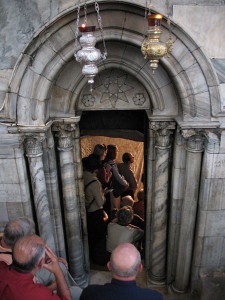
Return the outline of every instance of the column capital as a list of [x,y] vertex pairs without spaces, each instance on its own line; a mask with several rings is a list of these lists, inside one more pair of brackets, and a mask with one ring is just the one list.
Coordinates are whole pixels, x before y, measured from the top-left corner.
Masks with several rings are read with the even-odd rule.
[[186,140],[186,148],[188,151],[199,152],[203,151],[205,148],[208,153],[219,153],[220,143],[221,133],[221,129],[218,128],[214,129],[202,129],[198,128],[196,129],[187,129],[181,130],[182,134],[182,135]]
[[203,134],[205,137],[205,148],[207,152],[211,154],[216,153],[214,154],[219,153],[220,149],[221,130],[221,129],[208,129],[204,130]]
[[42,143],[44,139],[44,137],[40,136],[26,136],[25,138],[24,136],[24,141],[26,153],[27,158],[28,157],[37,157],[42,156],[43,152],[42,145]]
[[75,131],[77,126],[76,123],[67,123],[59,122],[55,122],[52,127],[52,130],[58,132],[62,131],[66,131],[70,132]]
[[156,147],[162,149],[170,148],[170,136],[175,128],[176,123],[174,122],[169,122],[161,121],[163,122],[157,121],[155,121],[150,123],[150,129],[151,129],[155,132],[156,138]]

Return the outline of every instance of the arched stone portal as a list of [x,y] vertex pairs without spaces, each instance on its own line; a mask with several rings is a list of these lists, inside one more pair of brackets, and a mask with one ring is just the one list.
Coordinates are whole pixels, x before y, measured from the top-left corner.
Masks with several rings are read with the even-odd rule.
[[[175,42],[171,57],[163,57],[155,76],[151,71],[148,63],[144,60],[140,50],[144,32],[144,7],[134,6],[125,1],[118,6],[112,3],[102,3],[102,16],[108,52],[107,60],[99,64],[99,73],[93,95],[87,92],[86,81],[81,74],[81,67],[73,58],[74,47],[75,7],[63,14],[40,30],[23,52],[16,65],[9,85],[8,104],[1,112],[1,117],[16,123],[8,127],[8,131],[24,141],[30,170],[28,174],[32,181],[32,193],[31,198],[35,205],[34,211],[37,216],[40,234],[48,240],[54,236],[51,246],[64,256],[67,250],[72,275],[82,287],[87,284],[89,265],[80,149],[79,136],[79,127],[80,113],[85,110],[146,110],[149,121],[148,132],[147,172],[146,189],[147,200],[146,243],[146,266],[149,271],[149,283],[157,284],[173,283],[174,290],[185,291],[188,287],[192,267],[192,283],[198,278],[199,265],[193,264],[198,261],[201,244],[194,252],[194,262],[192,258],[199,190],[200,174],[202,163],[203,141],[207,144],[204,157],[203,167],[209,164],[214,154],[218,153],[220,133],[217,129],[219,122],[214,119],[220,112],[220,98],[217,77],[210,62],[195,42],[176,24],[172,24],[172,37]],[[89,8],[88,17],[95,23],[93,6]],[[44,230],[43,222],[51,215],[48,230]],[[163,21],[164,40],[168,34],[166,20]],[[101,48],[101,33],[97,32],[98,44]],[[35,166],[42,170],[36,178]],[[30,201],[24,211],[30,211]],[[44,206],[45,216],[40,208],[40,204]],[[58,169],[55,156],[60,159]],[[111,87],[105,82],[109,79]],[[202,186],[201,193],[205,192]],[[38,182],[42,182],[41,188]]]

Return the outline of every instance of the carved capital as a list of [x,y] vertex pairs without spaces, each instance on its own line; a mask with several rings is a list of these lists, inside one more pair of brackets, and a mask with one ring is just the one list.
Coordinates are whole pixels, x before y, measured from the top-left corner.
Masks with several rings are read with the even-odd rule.
[[212,154],[215,153],[219,153],[220,147],[220,143],[221,133],[220,129],[213,129],[211,130],[205,130],[204,133],[203,133],[206,139],[205,140],[205,148],[207,152]]
[[39,137],[32,136],[30,137],[26,137],[24,141],[25,145],[26,155],[28,157],[37,157],[42,156],[43,152],[42,148],[42,144],[43,138]]
[[170,148],[170,136],[175,128],[175,122],[160,122],[156,121],[158,122],[151,122],[150,127],[155,133],[156,139],[156,147],[159,148],[165,149],[166,148]]
[[190,152],[202,152],[204,149],[204,137],[201,135],[194,135],[190,136],[187,140],[186,146],[186,150]]
[[54,126],[53,124],[52,130],[58,132],[64,130],[62,131],[66,131],[71,132],[75,130],[77,126],[76,123],[66,123],[56,122],[55,124],[54,122]]
[[68,151],[72,150],[73,146],[72,133],[67,131],[62,130],[57,133],[58,141],[58,150],[63,151]]

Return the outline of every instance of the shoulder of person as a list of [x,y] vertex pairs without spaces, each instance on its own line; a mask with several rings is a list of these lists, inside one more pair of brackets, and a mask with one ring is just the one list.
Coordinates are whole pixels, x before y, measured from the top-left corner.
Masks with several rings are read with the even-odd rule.
[[157,291],[146,288],[144,288],[138,287],[140,291],[140,292],[143,296],[143,298],[141,296],[141,299],[146,299],[157,300],[163,300],[163,298],[162,294]]

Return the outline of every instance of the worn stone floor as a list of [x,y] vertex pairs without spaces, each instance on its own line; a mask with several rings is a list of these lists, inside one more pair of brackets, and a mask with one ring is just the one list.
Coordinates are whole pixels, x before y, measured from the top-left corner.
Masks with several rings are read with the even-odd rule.
[[[90,280],[90,284],[103,284],[107,283],[111,281],[111,273],[103,269],[105,269],[106,268],[101,268],[101,270],[97,270],[93,268],[96,268],[92,266]],[[158,291],[163,294],[164,300],[198,300],[199,298],[195,296],[188,294],[179,294],[181,295],[175,294],[170,294],[168,291],[167,287],[162,287],[164,288],[151,288]],[[145,270],[143,270],[143,272],[139,274],[137,278],[137,282],[138,286],[143,287],[147,287],[147,276]]]

